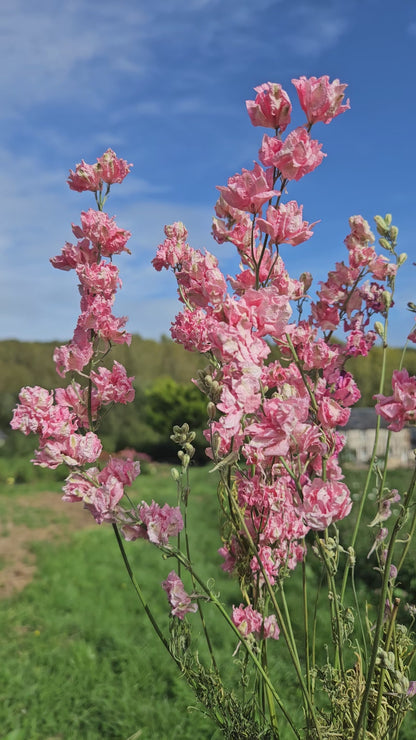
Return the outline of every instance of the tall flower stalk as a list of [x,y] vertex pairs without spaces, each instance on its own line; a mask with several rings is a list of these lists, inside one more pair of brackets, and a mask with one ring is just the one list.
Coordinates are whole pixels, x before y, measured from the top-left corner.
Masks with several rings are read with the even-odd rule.
[[[304,220],[303,206],[287,198],[289,188],[323,163],[322,144],[310,134],[316,124],[327,124],[350,108],[344,97],[346,85],[325,77],[292,80],[307,121],[285,133],[291,122],[292,102],[281,85],[269,82],[255,88],[256,98],[246,103],[252,125],[266,128],[254,168],[234,175],[219,190],[212,233],[218,243],[236,246],[240,261],[240,272],[225,279],[216,256],[193,249],[187,242],[187,230],[180,221],[165,227],[165,238],[152,262],[156,270],[171,269],[176,279],[181,310],[171,326],[172,338],[189,350],[198,350],[207,362],[194,381],[207,398],[207,453],[217,478],[221,523],[218,545],[224,569],[236,582],[239,595],[230,612],[212,585],[200,576],[197,554],[191,551],[187,503],[190,495],[194,434],[186,422],[173,430],[172,439],[179,447],[179,467],[171,471],[179,493],[176,507],[144,500],[135,506],[127,491],[140,472],[139,463],[101,454],[100,419],[116,403],[128,403],[135,397],[132,382],[121,363],[103,363],[115,343],[130,343],[125,319],[112,315],[114,300],[121,281],[113,258],[127,249],[128,234],[103,210],[113,184],[122,182],[132,167],[109,150],[92,165],[81,162],[67,179],[72,190],[94,193],[96,208],[81,213],[81,225],[72,227],[77,244],[67,243],[51,264],[58,269],[75,270],[80,285],[81,310],[72,341],[54,351],[57,373],[70,384],[53,392],[39,387],[22,389],[11,427],[40,436],[33,463],[46,467],[69,466],[63,500],[83,503],[98,523],[111,523],[129,576],[154,631],[226,738],[287,738],[281,729],[284,720],[291,736],[303,740],[396,738],[414,692],[409,670],[416,649],[410,628],[404,625],[395,580],[408,552],[408,540],[396,562],[396,548],[414,504],[415,472],[405,493],[387,489],[386,472],[377,466],[376,453],[381,418],[387,420],[391,434],[416,421],[416,380],[401,366],[393,375],[392,397],[384,397],[384,359],[376,408],[379,417],[369,472],[358,510],[352,541],[343,542],[337,523],[351,514],[352,502],[339,459],[346,440],[341,432],[361,394],[347,366],[351,356],[366,355],[379,337],[387,349],[388,315],[393,305],[396,273],[407,257],[397,251],[398,230],[389,214],[375,217],[382,254],[376,252],[374,235],[363,216],[351,216],[345,243],[348,257],[330,270],[313,298],[311,292],[312,276],[306,270],[297,279],[289,275],[282,254],[313,237],[314,224]],[[146,539],[176,565],[163,582],[171,614],[169,635],[160,628],[129,562],[123,540]],[[362,526],[367,495],[374,475],[378,476],[377,510],[369,526],[378,528],[369,556],[376,558],[381,590],[373,622],[362,611],[355,588],[356,541]],[[241,652],[241,693],[223,679],[204,613],[212,608],[219,614],[230,637],[230,655]],[[303,702],[304,720],[297,722],[285,702],[273,647],[281,639]],[[297,567],[302,567],[303,636],[299,639],[285,595],[285,583]],[[317,603],[326,582],[328,599],[326,660],[317,654]],[[191,626],[197,611],[209,654],[204,664],[193,645]],[[309,575],[321,571],[320,585],[314,603],[310,603]],[[414,536],[416,518],[413,513],[408,537]],[[343,341],[333,341],[335,332],[341,332]],[[391,535],[385,523],[392,516]],[[397,513],[390,507],[401,500]],[[414,329],[407,340],[416,342]]]

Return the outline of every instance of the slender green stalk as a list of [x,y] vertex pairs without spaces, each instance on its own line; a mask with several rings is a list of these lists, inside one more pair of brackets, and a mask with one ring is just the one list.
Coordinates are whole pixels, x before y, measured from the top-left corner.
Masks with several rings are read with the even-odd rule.
[[384,609],[390,577],[390,569],[392,562],[394,549],[399,532],[403,525],[406,514],[411,502],[416,483],[416,467],[415,467],[409,487],[401,511],[396,520],[389,543],[385,560],[377,622],[374,632],[372,652],[367,676],[366,685],[363,695],[359,715],[353,740],[359,740],[360,733],[363,726],[365,717],[367,712],[367,704],[375,670],[378,651],[380,644],[383,626],[384,613]]
[[113,529],[127,572],[138,597],[158,637],[166,649],[178,666],[180,665],[179,661],[175,658],[170,649],[169,644],[160,629],[146,601],[139,585],[135,577],[129,562],[117,525],[113,523]]
[[[364,487],[360,502],[355,525],[349,547],[354,548],[358,535],[364,508],[366,502],[373,473],[373,469],[375,461],[381,423],[381,417],[377,416],[374,442]],[[386,367],[386,353],[387,347],[384,343],[383,348],[382,362],[379,386],[379,393],[382,393],[384,386]],[[345,566],[342,584],[340,591],[340,601],[343,605],[350,564],[349,558]],[[387,318],[384,326],[387,327]]]
[[[198,612],[201,622],[203,631],[212,662],[213,667],[219,676],[218,667],[216,661],[211,640],[207,628],[201,602],[198,600],[197,604],[198,608]],[[191,562],[188,532],[188,495],[186,495],[184,499],[184,524],[185,542],[187,558]],[[187,467],[186,472],[187,479],[186,483],[188,492],[190,489],[189,470]],[[190,569],[191,578],[194,590],[195,590],[195,581],[193,571],[193,569]],[[180,567],[180,561],[177,566]]]
[[[377,733],[379,717],[383,695],[386,669],[383,664],[380,670],[379,683],[376,706],[374,714],[375,718],[374,727],[374,732]],[[388,653],[390,645],[399,605],[401,599],[395,599],[395,600],[384,644],[384,650]]]

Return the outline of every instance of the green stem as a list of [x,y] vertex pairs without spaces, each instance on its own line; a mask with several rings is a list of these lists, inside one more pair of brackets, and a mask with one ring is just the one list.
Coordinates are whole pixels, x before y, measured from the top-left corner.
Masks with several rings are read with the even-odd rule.
[[306,670],[306,684],[309,695],[311,693],[310,666],[310,656],[309,633],[308,599],[307,589],[306,566],[305,557],[302,561],[302,587],[303,609],[304,639],[305,660]]
[[361,731],[367,711],[367,704],[375,670],[378,651],[380,645],[384,616],[384,610],[390,577],[390,567],[392,563],[394,549],[399,532],[403,525],[406,514],[412,499],[413,494],[416,483],[416,467],[415,467],[402,509],[396,520],[390,540],[385,561],[378,612],[378,616],[374,634],[372,651],[365,688],[362,699],[359,715],[353,740],[359,740],[359,736]]
[[113,530],[128,574],[133,586],[147,616],[160,640],[177,665],[180,666],[179,662],[171,652],[168,642],[162,633],[146,601],[139,585],[135,578],[129,561],[118,529],[117,524],[113,523]]

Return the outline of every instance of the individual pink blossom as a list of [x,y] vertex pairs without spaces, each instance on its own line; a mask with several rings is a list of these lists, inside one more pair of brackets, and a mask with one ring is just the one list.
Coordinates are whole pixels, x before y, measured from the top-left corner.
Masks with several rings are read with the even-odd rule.
[[315,478],[311,483],[307,484],[303,487],[303,514],[304,520],[307,526],[314,530],[322,530],[328,527],[332,522],[340,520],[347,516],[350,511],[352,504],[348,487],[344,483],[335,480],[325,481],[319,478]]
[[138,514],[144,528],[144,532],[143,536],[151,542],[157,545],[167,545],[169,537],[176,536],[183,528],[183,520],[179,507],[171,507],[167,504],[161,507],[153,501],[149,506],[145,501],[138,508]]
[[97,159],[97,163],[96,167],[102,181],[109,185],[122,182],[130,171],[132,164],[128,164],[126,160],[118,158],[113,150],[109,148],[101,157]]
[[317,415],[320,422],[326,427],[344,426],[348,421],[350,414],[350,408],[343,408],[335,399],[325,395],[320,402]]
[[88,500],[92,500],[94,494],[92,490],[96,487],[96,483],[94,480],[94,475],[98,473],[98,468],[89,468],[87,477],[84,473],[78,472],[71,472],[65,480],[65,484],[63,488],[64,495],[62,496],[62,500],[68,502],[79,502],[85,499]]
[[100,252],[101,256],[106,257],[110,257],[115,254],[120,254],[125,251],[130,254],[130,250],[125,246],[131,235],[129,231],[119,228],[115,222],[114,218],[110,218],[106,212],[90,209],[81,213],[81,227],[73,225],[72,229],[75,237],[79,239],[87,238]]
[[252,170],[243,169],[241,174],[236,174],[228,179],[227,186],[216,186],[221,193],[223,198],[231,207],[253,213],[259,213],[263,204],[273,197],[279,195],[279,191],[275,190],[273,186],[273,169],[269,169],[263,170],[257,162]]
[[251,605],[244,606],[242,603],[237,607],[233,607],[232,619],[233,623],[237,628],[241,636],[245,638],[254,633],[258,637],[260,637],[263,620],[262,615],[257,611],[253,609]]
[[84,295],[81,303],[82,311],[79,317],[76,331],[80,336],[85,335],[89,342],[89,332],[93,332],[95,335],[112,343],[121,344],[125,343],[130,344],[132,335],[125,331],[125,325],[127,321],[127,317],[115,317],[112,313],[112,308],[113,298],[109,299],[99,295],[94,296]]
[[114,476],[125,486],[130,486],[138,476],[140,473],[140,461],[132,459],[124,459],[117,457],[110,456],[110,458],[106,466],[101,472],[99,476],[100,481],[105,479],[105,477]]
[[271,137],[266,134],[264,134],[262,141],[261,147],[259,151],[259,158],[261,163],[266,167],[272,167],[276,166],[275,161],[276,156],[280,151],[283,145],[281,139],[276,136],[275,137]]
[[290,201],[284,204],[280,204],[277,208],[273,206],[269,206],[266,213],[266,218],[257,218],[256,223],[261,230],[269,235],[272,243],[278,244],[285,243],[296,246],[309,239],[313,234],[312,228],[315,224],[310,224],[303,220],[302,214],[303,206],[298,206],[297,201]]
[[76,245],[66,242],[65,246],[61,249],[61,254],[50,259],[52,266],[56,269],[67,271],[74,269],[82,265],[91,264],[98,261],[98,251],[95,247],[91,247],[90,243],[88,239],[81,239]]
[[75,331],[73,340],[69,344],[56,348],[53,354],[53,358],[56,366],[57,373],[63,378],[68,371],[76,371],[81,372],[91,359],[93,355],[93,346],[89,338],[88,332],[79,326]]
[[246,107],[251,121],[254,126],[260,126],[278,129],[283,132],[290,122],[290,116],[292,108],[290,100],[287,94],[282,88],[280,84],[268,82],[254,88],[257,95],[254,101],[250,100],[246,102]]
[[77,266],[76,270],[83,293],[87,291],[92,294],[102,294],[106,299],[111,299],[117,290],[122,284],[119,275],[119,271],[116,265],[101,260],[99,263],[85,264]]
[[270,638],[275,640],[279,639],[280,634],[280,630],[278,625],[276,616],[274,614],[266,616],[263,621],[263,634],[266,639]]
[[351,331],[347,338],[347,341],[345,351],[349,356],[367,356],[376,341],[377,336],[374,331],[363,332],[362,330],[358,329]]
[[169,603],[172,608],[171,614],[183,620],[187,613],[193,613],[197,611],[197,604],[192,602],[191,597],[185,591],[182,580],[178,576],[175,571],[171,571],[164,582],[162,583],[162,587],[167,594]]
[[203,353],[208,352],[211,348],[211,343],[208,339],[206,320],[206,313],[199,308],[194,310],[186,309],[177,315],[171,326],[171,336],[174,341],[182,345],[189,351],[197,351]]
[[313,124],[317,122],[330,123],[337,116],[350,108],[349,100],[343,105],[344,92],[348,84],[343,84],[337,79],[330,83],[328,76],[325,75],[319,78],[313,77],[308,79],[303,76],[298,79],[291,79],[297,91],[300,104],[307,117],[308,123]]
[[90,191],[94,192],[99,191],[102,187],[102,182],[96,165],[89,165],[83,160],[78,164],[76,166],[75,171],[70,170],[67,182],[70,188],[71,189],[78,192]]
[[[74,381],[65,388],[55,388],[55,401],[60,406],[68,406],[73,412],[77,420],[79,427],[89,428],[88,401],[88,391],[87,387],[83,387],[78,383]],[[92,419],[96,421],[98,409],[100,404],[97,394],[93,388],[91,396],[90,407]]]
[[248,289],[241,300],[240,305],[246,306],[252,315],[252,323],[256,329],[257,336],[264,336],[269,335],[275,338],[280,337],[285,331],[292,312],[288,297],[280,292],[276,286],[272,285],[257,290],[253,289]]
[[22,432],[26,435],[33,433],[38,434],[43,423],[44,419],[48,417],[54,402],[53,392],[37,386],[32,387],[28,386],[22,388],[19,394],[19,402],[14,411],[10,425],[13,430],[18,430]]
[[416,424],[416,376],[409,376],[407,369],[393,371],[392,380],[393,395],[388,397],[382,394],[378,394],[373,397],[378,401],[375,408],[377,414],[383,418],[388,422],[388,429],[395,431],[400,431],[407,423]]
[[275,165],[280,171],[283,177],[288,180],[298,180],[305,175],[313,171],[322,161],[325,155],[321,150],[322,144],[315,140],[311,139],[307,131],[303,127],[298,127],[289,134],[283,143],[282,147],[275,157]]
[[124,487],[121,481],[115,476],[108,476],[105,480],[97,482],[97,486],[91,486],[87,494],[83,497],[84,505],[90,512],[98,525],[105,522],[114,523],[118,520],[119,507],[118,505],[124,495]]
[[97,372],[94,371],[89,375],[97,390],[99,400],[102,404],[117,403],[127,404],[134,400],[135,392],[132,384],[134,379],[133,377],[128,377],[125,369],[121,363],[115,361],[111,372],[108,368],[100,367]]
[[34,464],[43,467],[54,469],[60,465],[65,464],[70,467],[79,467],[96,461],[102,452],[102,445],[100,440],[96,434],[92,432],[88,432],[84,435],[72,433],[67,436],[61,435],[55,438],[51,437],[46,439],[41,445],[40,449],[35,452]]

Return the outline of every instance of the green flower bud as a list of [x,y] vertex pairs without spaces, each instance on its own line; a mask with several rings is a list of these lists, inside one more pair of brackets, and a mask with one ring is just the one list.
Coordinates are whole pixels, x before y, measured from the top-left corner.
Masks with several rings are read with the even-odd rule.
[[392,296],[390,292],[386,290],[382,292],[382,298],[386,308],[390,308],[392,301]]
[[180,475],[177,469],[175,468],[171,468],[171,475],[174,481],[178,481],[180,477]]
[[374,219],[378,233],[382,236],[386,236],[388,232],[388,227],[384,220],[381,216],[377,215]]
[[216,408],[215,404],[211,401],[210,401],[207,406],[207,413],[208,417],[210,420],[214,420],[216,415]]
[[386,214],[384,219],[387,226],[390,227],[392,222],[392,215],[390,214]]
[[387,239],[383,237],[379,239],[379,243],[382,248],[387,250],[388,251],[392,251],[391,245]]
[[399,267],[405,263],[407,259],[408,255],[405,253],[401,253],[398,258],[397,263]]
[[399,231],[398,227],[393,225],[394,226],[391,226],[389,233],[390,239],[394,242],[396,242]]
[[374,329],[377,334],[384,340],[385,338],[385,331],[384,327],[382,323],[378,321],[376,321],[374,325]]

